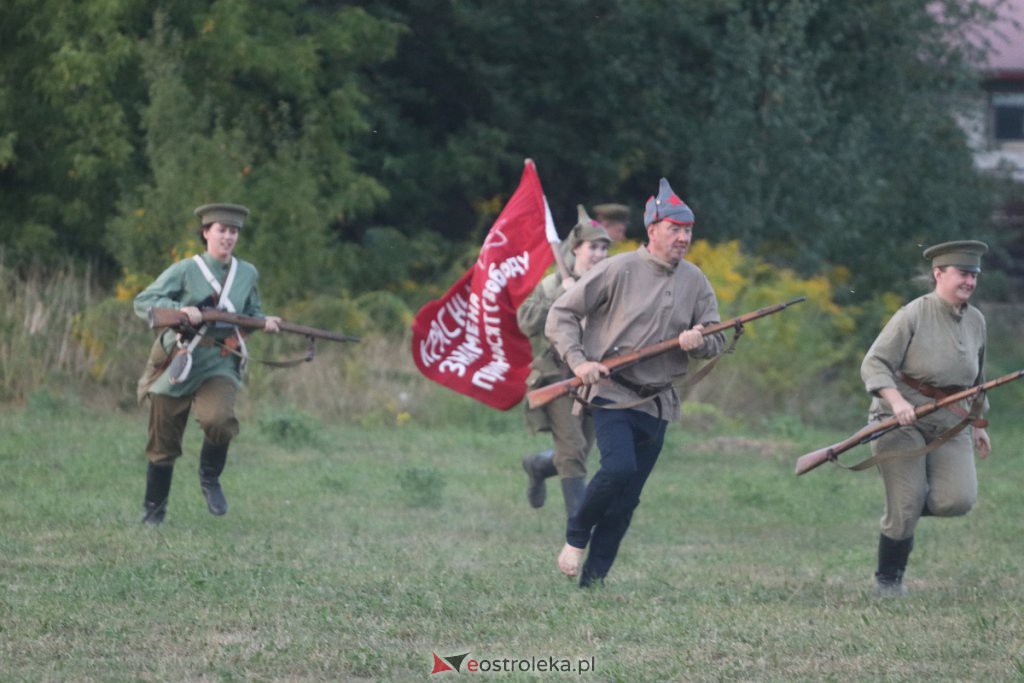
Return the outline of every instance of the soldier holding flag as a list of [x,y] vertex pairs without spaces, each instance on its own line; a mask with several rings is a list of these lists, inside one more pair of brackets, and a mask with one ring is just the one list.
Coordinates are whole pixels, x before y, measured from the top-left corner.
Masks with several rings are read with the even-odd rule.
[[[566,395],[542,407],[527,410],[527,422],[532,431],[551,431],[555,449],[524,456],[523,465],[528,477],[527,499],[533,508],[542,508],[546,497],[546,479],[558,475],[560,479],[567,516],[574,512],[582,498],[585,487],[586,459],[594,443],[593,423],[588,414],[573,414],[574,400]],[[539,350],[531,365],[532,371],[527,380],[528,387],[533,388],[568,377],[568,369],[560,359],[556,351],[542,335],[551,304],[564,292],[571,288],[580,277],[606,258],[611,239],[607,231],[598,223],[590,218],[583,206],[579,204],[577,221],[564,246],[566,255],[572,254],[571,263],[572,277],[563,277],[559,271],[546,276],[518,310],[517,317],[520,329],[535,342],[535,347]]]

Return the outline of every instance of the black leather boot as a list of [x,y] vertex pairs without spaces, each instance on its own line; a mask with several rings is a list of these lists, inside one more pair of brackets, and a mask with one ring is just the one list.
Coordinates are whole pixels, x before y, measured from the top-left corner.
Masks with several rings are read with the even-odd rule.
[[223,471],[227,457],[228,445],[215,445],[204,439],[200,455],[199,476],[201,488],[211,514],[219,516],[227,513],[228,505],[219,481],[219,476]]
[[875,594],[881,597],[904,597],[908,592],[902,581],[910,553],[913,547],[913,537],[897,541],[880,533],[878,556],[878,568],[875,574],[876,584]]
[[162,523],[165,517],[173,473],[173,465],[167,466],[159,466],[149,463],[147,471],[143,514],[141,522],[149,526],[156,526]]
[[561,479],[561,484],[567,517],[570,517],[579,507],[583,500],[586,489],[585,477],[579,477],[577,478],[565,478]]
[[548,450],[543,452],[524,456],[523,461],[523,467],[528,477],[527,499],[532,508],[539,508],[544,505],[546,498],[546,488],[545,479],[556,475],[557,471],[553,463],[554,450]]

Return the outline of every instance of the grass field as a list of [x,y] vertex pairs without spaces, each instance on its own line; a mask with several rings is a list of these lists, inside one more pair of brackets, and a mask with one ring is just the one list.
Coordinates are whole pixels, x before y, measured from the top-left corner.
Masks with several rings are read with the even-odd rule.
[[[0,415],[0,679],[6,681],[421,680],[494,675],[466,668],[521,666],[511,660],[589,661],[594,671],[554,675],[592,681],[811,680],[1024,680],[1024,579],[1019,448],[1024,430],[1005,421],[992,427],[995,454],[980,466],[981,502],[966,518],[923,521],[909,571],[907,600],[880,601],[870,594],[882,489],[875,473],[853,475],[829,466],[797,479],[791,472],[796,456],[846,434],[818,433],[781,424],[753,427],[745,434],[693,434],[674,426],[606,587],[582,592],[556,571],[555,558],[562,542],[563,514],[558,490],[540,512],[526,506],[520,456],[547,443],[527,435],[515,410],[487,429],[308,425],[284,444],[254,416],[244,422],[223,479],[232,510],[222,519],[207,514],[195,473],[199,434],[193,425],[175,479],[167,523],[155,530],[138,524],[143,488],[144,414],[99,413],[66,401],[40,400]],[[431,673],[434,657],[468,653],[461,672]],[[502,675],[507,680],[530,680],[553,675],[519,671]]]

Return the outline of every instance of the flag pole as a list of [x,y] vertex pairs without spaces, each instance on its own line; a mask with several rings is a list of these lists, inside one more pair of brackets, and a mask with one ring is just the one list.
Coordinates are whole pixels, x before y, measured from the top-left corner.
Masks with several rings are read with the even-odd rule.
[[[572,274],[566,264],[562,253],[561,242],[556,230],[550,208],[545,195],[544,197],[545,225],[547,240],[551,247],[554,258],[559,272],[563,280],[569,279],[573,279]],[[536,167],[532,159],[527,158],[524,163]]]
[[[562,251],[562,244],[556,233],[554,240],[550,239],[549,233],[549,242],[560,274],[563,280],[574,279],[565,261]],[[550,223],[552,227],[551,233],[554,233],[552,217],[545,197],[545,208],[546,218]]]

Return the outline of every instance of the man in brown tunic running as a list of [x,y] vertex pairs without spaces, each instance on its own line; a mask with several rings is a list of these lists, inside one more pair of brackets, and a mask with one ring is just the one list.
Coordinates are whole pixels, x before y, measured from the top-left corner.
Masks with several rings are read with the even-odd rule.
[[[588,484],[582,503],[567,523],[566,543],[557,561],[566,576],[578,577],[581,588],[603,582],[613,563],[645,484],[661,451],[668,422],[678,419],[680,399],[670,381],[686,374],[689,357],[710,358],[722,352],[724,335],[702,335],[703,326],[719,322],[717,300],[707,277],[694,265],[682,260],[692,240],[694,217],[692,211],[672,190],[667,180],[661,179],[658,195],[647,200],[644,216],[648,243],[635,251],[610,258],[591,269],[576,285],[553,302],[544,333],[588,390],[602,466]],[[678,335],[680,350],[653,357],[611,376],[601,359],[659,342]]]

